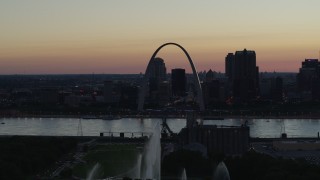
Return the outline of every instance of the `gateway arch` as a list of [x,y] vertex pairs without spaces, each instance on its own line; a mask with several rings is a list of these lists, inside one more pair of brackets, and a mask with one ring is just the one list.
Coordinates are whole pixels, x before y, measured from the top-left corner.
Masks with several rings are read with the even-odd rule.
[[202,90],[198,75],[196,69],[190,56],[186,50],[180,45],[176,43],[170,42],[162,45],[154,52],[149,61],[144,77],[142,82],[142,86],[140,88],[138,103],[138,111],[143,111],[144,102],[145,98],[147,85],[148,83],[150,72],[150,66],[151,62],[156,56],[159,51],[164,47],[168,45],[173,45],[178,47],[184,52],[187,57],[189,62],[192,69],[194,79],[197,92],[197,99],[200,109],[200,111],[204,111],[205,109],[204,105],[203,98]]

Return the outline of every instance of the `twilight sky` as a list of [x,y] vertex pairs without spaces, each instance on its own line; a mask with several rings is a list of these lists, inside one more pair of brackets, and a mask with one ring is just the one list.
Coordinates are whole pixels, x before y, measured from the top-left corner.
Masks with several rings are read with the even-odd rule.
[[[257,63],[261,71],[284,71],[296,72],[305,58],[319,58],[320,42],[320,0],[268,0],[263,1],[251,0],[203,0],[199,1],[191,0],[163,0],[159,1],[143,0],[48,0],[1,0],[0,5],[0,74],[43,74],[62,73],[66,74],[75,73],[135,73],[144,72],[147,64],[153,52],[162,44],[166,42],[176,42],[185,47],[193,59],[198,71],[213,69],[213,70],[224,72],[224,58],[228,52],[234,52],[245,48],[256,51],[257,57]],[[175,67],[190,69],[186,58],[178,48],[169,46],[160,51],[159,56],[165,60],[168,69]]]

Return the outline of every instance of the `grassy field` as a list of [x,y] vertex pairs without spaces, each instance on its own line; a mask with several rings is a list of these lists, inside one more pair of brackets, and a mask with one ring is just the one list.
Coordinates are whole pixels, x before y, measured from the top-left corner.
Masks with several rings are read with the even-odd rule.
[[125,144],[123,145],[120,144],[116,145],[99,145],[89,151],[87,155],[84,158],[85,163],[78,164],[73,170],[73,175],[83,178],[87,177],[87,176],[96,163],[100,163],[100,168],[98,168],[97,175],[95,178],[100,178],[111,177],[119,175],[129,171],[134,168],[136,163],[138,154],[141,152],[141,146],[140,148],[136,145],[129,145]]

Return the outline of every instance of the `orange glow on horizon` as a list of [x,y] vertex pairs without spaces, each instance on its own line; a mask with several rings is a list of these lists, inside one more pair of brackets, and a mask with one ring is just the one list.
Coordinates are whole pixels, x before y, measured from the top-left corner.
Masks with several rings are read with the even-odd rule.
[[[143,73],[152,54],[162,44],[168,42],[175,42],[183,46],[190,54],[198,71],[202,71],[211,69],[218,72],[224,72],[224,60],[227,53],[245,49],[256,50],[257,61],[260,71],[297,72],[304,58],[319,58],[320,42],[320,17],[318,13],[319,1],[314,1],[306,3],[298,0],[269,1],[261,2],[248,0],[227,2],[205,1],[193,1],[189,0],[169,2],[130,1],[126,2],[118,1],[97,1],[91,2],[83,0],[71,1],[40,1],[32,2],[11,0],[0,3],[0,74],[11,74],[94,73]],[[171,68],[180,67],[190,71],[190,67],[182,51],[174,47],[165,47],[159,54],[165,61],[169,72]]]

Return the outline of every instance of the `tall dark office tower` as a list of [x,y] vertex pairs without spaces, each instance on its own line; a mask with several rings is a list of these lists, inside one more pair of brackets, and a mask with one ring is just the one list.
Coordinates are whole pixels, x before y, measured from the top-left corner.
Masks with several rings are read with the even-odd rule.
[[235,57],[233,53],[228,53],[228,54],[225,58],[225,73],[229,80],[232,80],[233,74],[234,63]]
[[171,75],[172,93],[173,96],[185,96],[186,90],[186,80],[185,69],[172,69]]
[[242,51],[236,51],[235,55],[233,71],[232,79],[233,85],[233,96],[237,99],[241,101],[246,101],[250,100],[254,98],[258,95],[259,89],[259,83],[258,79],[259,71],[257,66],[256,65],[256,55],[255,51],[249,51],[245,49]]
[[151,63],[150,66],[150,72],[149,77],[154,78],[156,78],[161,81],[165,81],[166,79],[166,67],[163,59],[158,57],[156,58],[155,58],[149,63]]
[[156,57],[158,58],[154,58],[150,63],[149,69],[150,67],[149,76],[149,88],[150,92],[157,90],[158,90],[159,84],[160,83],[166,80],[166,67],[163,59]]
[[271,98],[275,101],[282,101],[283,99],[283,79],[281,77],[277,77],[273,79],[272,78],[271,85]]
[[312,98],[315,99],[319,99],[320,97],[320,91],[319,93],[320,87],[320,62],[317,60],[319,59],[306,59],[304,60],[306,61],[302,62],[302,66],[299,70],[299,72],[297,76],[297,80],[298,88],[299,92],[311,92],[312,94]]

